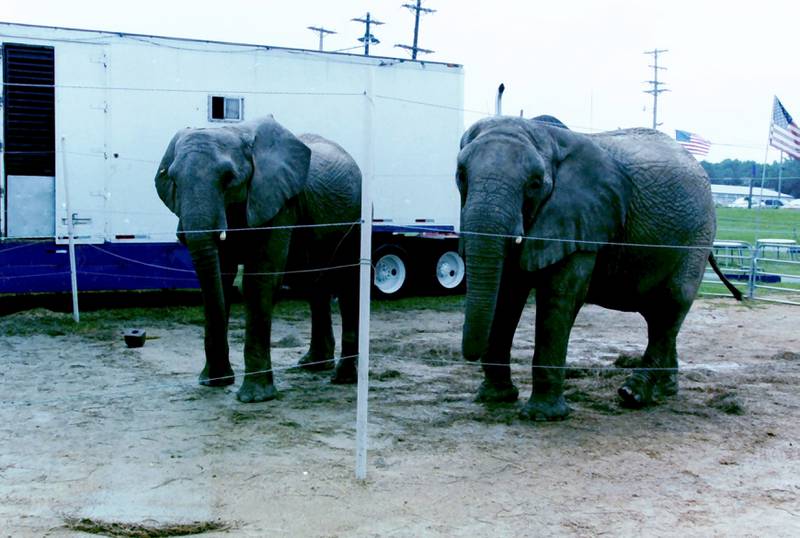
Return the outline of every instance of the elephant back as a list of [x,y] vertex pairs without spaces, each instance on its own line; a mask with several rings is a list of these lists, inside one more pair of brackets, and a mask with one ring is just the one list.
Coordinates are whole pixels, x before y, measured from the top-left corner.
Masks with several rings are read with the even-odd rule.
[[[322,224],[354,222],[361,218],[361,172],[356,162],[348,152],[338,144],[317,134],[301,134],[299,139],[311,149],[311,157],[306,187],[300,196],[302,221],[309,224]],[[326,235],[330,233],[342,233],[342,228],[318,228],[318,235]]]
[[627,129],[592,135],[593,140],[611,156],[628,177],[632,185],[631,197],[625,229],[626,240],[634,243],[688,245],[710,245],[715,235],[715,212],[710,185],[707,175],[696,159],[669,137],[653,129]]

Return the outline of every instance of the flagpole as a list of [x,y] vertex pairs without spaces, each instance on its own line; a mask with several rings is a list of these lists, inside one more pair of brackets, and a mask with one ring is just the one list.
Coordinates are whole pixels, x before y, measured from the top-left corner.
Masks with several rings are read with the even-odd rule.
[[[769,148],[769,137],[768,140],[765,151],[765,155],[762,166],[762,174],[760,188],[761,189],[760,196],[763,196],[763,191],[766,175],[767,164]],[[748,209],[752,209],[753,195],[753,179],[751,176],[750,184],[748,202]]]
[[[774,120],[774,114],[776,95],[774,99],[770,114],[770,119],[767,143],[765,149],[765,155],[762,168],[762,175],[760,189],[760,202],[763,198],[763,192],[766,174],[768,155],[771,140],[772,128]],[[751,178],[748,206],[748,209],[752,208],[753,183]]]
[[784,153],[782,149],[780,152],[780,157],[778,175],[778,186],[777,190],[779,195],[778,198],[780,202],[782,195],[782,170],[784,158]]
[[[748,297],[752,300],[755,294],[756,277],[758,250],[757,246],[760,233],[760,214],[761,204],[758,204],[755,219],[755,241],[752,248],[750,273],[748,283]],[[770,116],[770,128],[767,141],[762,169],[760,202],[763,196],[763,191],[766,175],[767,163],[770,144],[770,138],[772,130],[772,116]],[[752,209],[753,195],[753,179],[751,176],[750,183],[748,205],[748,209]]]

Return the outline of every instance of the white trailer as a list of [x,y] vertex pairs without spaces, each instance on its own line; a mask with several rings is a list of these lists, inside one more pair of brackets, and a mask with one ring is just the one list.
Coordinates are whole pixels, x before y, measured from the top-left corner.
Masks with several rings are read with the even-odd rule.
[[182,127],[212,127],[270,114],[295,133],[314,132],[338,141],[363,168],[368,150],[374,151],[371,191],[374,209],[374,255],[377,287],[385,294],[401,293],[413,281],[434,283],[443,289],[458,287],[463,280],[463,264],[456,252],[460,202],[453,178],[459,139],[463,131],[463,70],[460,65],[295,49],[84,30],[0,23],[3,69],[2,157],[0,163],[0,293],[69,291],[70,278],[67,249],[69,219],[73,223],[79,290],[155,289],[197,287],[188,255],[175,238],[177,219],[159,201],[152,181],[164,150],[173,133]]

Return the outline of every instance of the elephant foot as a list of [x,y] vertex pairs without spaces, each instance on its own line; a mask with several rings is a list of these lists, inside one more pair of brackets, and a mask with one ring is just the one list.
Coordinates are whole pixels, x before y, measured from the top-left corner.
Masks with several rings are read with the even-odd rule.
[[298,362],[298,367],[303,370],[310,372],[318,372],[330,370],[335,367],[335,361],[333,357],[329,358],[322,358],[314,357],[311,352],[307,352]]
[[347,358],[340,359],[335,368],[333,375],[331,379],[331,383],[336,384],[353,384],[357,382],[357,374],[356,357],[349,357]]
[[537,398],[531,397],[520,412],[520,418],[527,420],[540,422],[545,421],[558,421],[563,420],[569,416],[571,409],[567,404],[563,394],[557,397],[551,398]]
[[252,403],[268,401],[277,398],[278,392],[271,380],[257,379],[255,375],[252,379],[246,376],[242,385],[236,394],[237,400],[243,403]]
[[485,379],[481,384],[476,395],[475,401],[479,403],[511,403],[517,401],[519,394],[517,387],[510,382],[500,384],[496,384]]
[[235,382],[235,375],[229,364],[226,368],[217,371],[216,369],[212,371],[207,364],[198,376],[198,383],[201,385],[211,387],[221,387],[230,385]]
[[653,374],[649,372],[636,371],[627,378],[622,387],[617,390],[621,400],[621,406],[636,409],[651,405],[659,398],[677,395],[678,389],[678,381],[676,372]]
[[662,375],[661,379],[657,383],[655,389],[656,397],[665,397],[677,395],[679,387],[678,386],[678,379],[677,372],[670,372],[670,373]]

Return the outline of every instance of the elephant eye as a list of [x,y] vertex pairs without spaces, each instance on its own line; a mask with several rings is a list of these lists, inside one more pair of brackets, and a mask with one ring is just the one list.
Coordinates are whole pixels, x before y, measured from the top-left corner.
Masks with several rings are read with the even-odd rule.
[[456,173],[456,185],[458,189],[460,194],[462,208],[465,204],[467,195],[467,187],[466,172],[463,167],[459,166]]
[[456,182],[457,186],[460,190],[466,187],[466,172],[463,167],[459,166],[456,173]]
[[539,174],[531,174],[525,182],[524,189],[526,197],[530,197],[534,196],[538,193],[541,188],[543,184],[543,177]]
[[227,171],[222,174],[220,179],[220,183],[223,188],[227,188],[234,181],[235,177],[232,171]]

